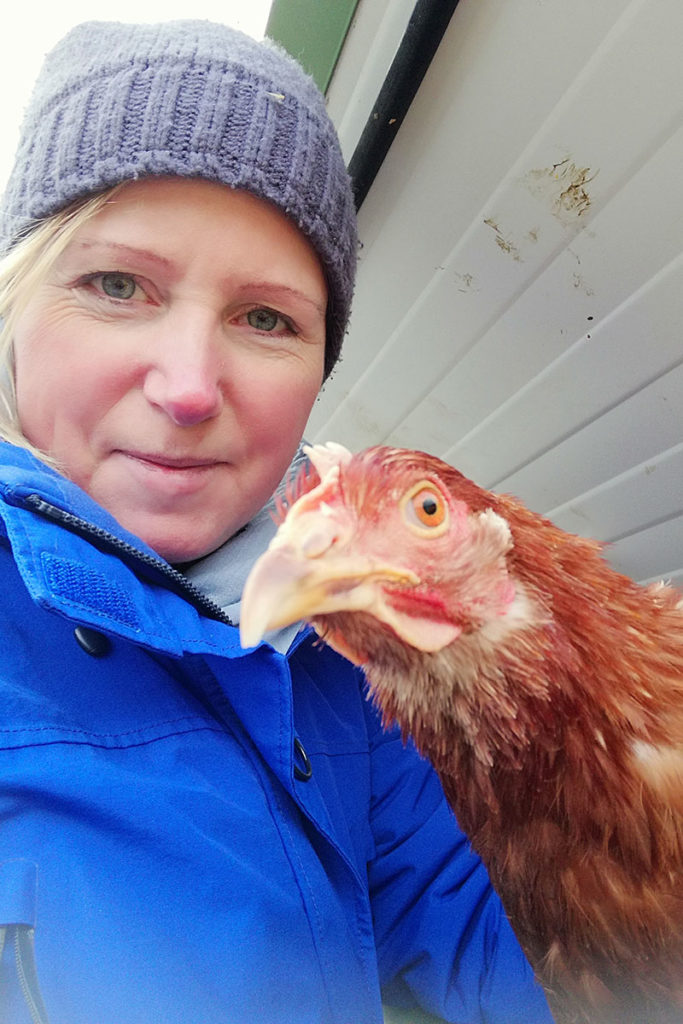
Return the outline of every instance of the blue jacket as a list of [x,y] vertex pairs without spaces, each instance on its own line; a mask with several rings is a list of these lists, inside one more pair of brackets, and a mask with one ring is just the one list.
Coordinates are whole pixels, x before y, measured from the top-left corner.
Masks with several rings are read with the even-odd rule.
[[247,653],[223,614],[74,486],[21,450],[1,444],[0,565],[2,587],[0,646],[0,1022],[49,1019],[51,1024],[332,1024],[375,1024],[382,1020],[381,997],[408,1006],[418,1003],[451,1021],[538,1024],[552,1019],[479,861],[455,825],[433,772],[394,732],[383,733],[355,670],[305,632],[284,657],[265,644]]

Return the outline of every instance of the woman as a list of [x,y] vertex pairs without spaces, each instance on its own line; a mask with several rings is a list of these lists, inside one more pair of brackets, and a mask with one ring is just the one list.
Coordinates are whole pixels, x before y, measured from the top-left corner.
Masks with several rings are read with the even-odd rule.
[[5,374],[0,516],[3,601],[0,748],[0,1020],[74,1024],[138,1024],[142,1022],[380,1022],[382,998],[459,1021],[548,1022],[548,1011],[478,859],[457,830],[432,772],[394,733],[383,733],[353,668],[302,631],[243,652],[236,631],[241,581],[271,533],[268,501],[293,458],[317,391],[338,357],[349,308],[355,261],[355,226],[349,184],[321,96],[290,57],[216,24],[178,21],[153,27],[92,23],[75,28],[48,58],[37,85],[2,208]]

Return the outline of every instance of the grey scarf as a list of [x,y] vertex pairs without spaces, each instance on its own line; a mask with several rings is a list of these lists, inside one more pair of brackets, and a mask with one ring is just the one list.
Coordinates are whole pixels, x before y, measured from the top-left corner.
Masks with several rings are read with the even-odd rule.
[[[273,516],[275,505],[274,498],[257,513],[250,522],[218,549],[196,562],[182,568],[185,575],[207,596],[220,606],[235,624],[239,624],[242,591],[248,574],[256,559],[267,547],[277,529]],[[296,623],[285,628],[267,633],[264,639],[282,653],[286,653],[302,625]],[[300,445],[276,493],[281,493],[287,480],[307,461]]]

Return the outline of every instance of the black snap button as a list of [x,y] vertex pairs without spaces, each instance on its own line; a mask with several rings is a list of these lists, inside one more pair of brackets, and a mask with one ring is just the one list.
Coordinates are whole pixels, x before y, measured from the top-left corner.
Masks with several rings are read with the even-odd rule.
[[294,740],[294,772],[295,778],[299,781],[306,782],[312,777],[313,771],[310,760],[300,740],[296,737]]
[[109,653],[111,646],[111,641],[107,636],[91,628],[83,626],[78,626],[74,631],[75,638],[82,649],[88,654],[94,657],[102,657]]

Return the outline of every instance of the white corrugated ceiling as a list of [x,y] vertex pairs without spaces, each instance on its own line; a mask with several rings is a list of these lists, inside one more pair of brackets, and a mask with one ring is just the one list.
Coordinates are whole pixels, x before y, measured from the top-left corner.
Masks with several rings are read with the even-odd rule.
[[[379,442],[424,449],[443,457],[486,487],[514,493],[566,529],[609,542],[608,555],[618,568],[640,580],[666,576],[683,586],[683,139],[683,5],[677,0],[461,0],[430,69],[360,212],[361,256],[354,312],[343,361],[313,411],[307,435],[316,441],[337,440],[356,450]],[[368,112],[358,91],[366,78],[358,54],[369,68],[391,59],[397,29],[410,13],[405,0],[362,0],[330,91],[330,107],[348,148]]]

